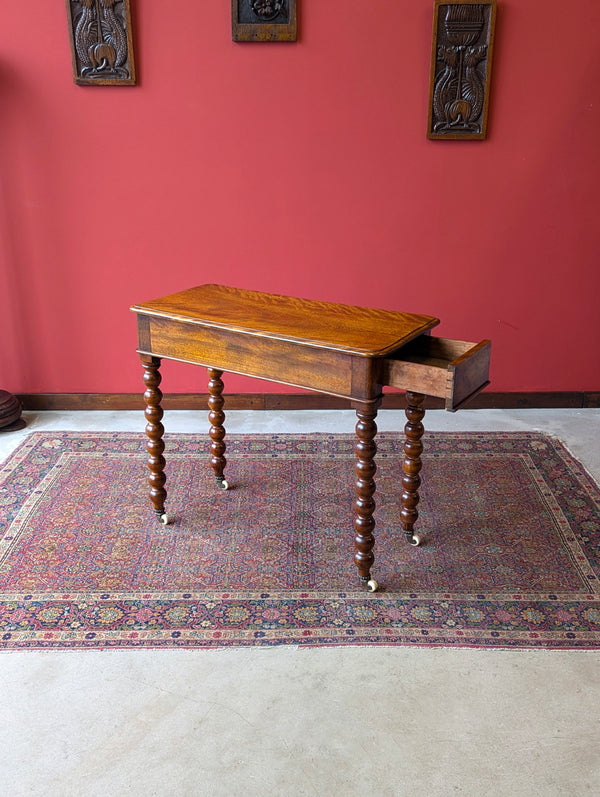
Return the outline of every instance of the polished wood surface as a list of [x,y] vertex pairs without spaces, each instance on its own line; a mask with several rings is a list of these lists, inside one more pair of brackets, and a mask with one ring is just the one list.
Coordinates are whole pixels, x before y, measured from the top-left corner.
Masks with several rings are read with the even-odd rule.
[[217,285],[204,285],[131,307],[138,316],[138,349],[144,369],[151,502],[157,515],[166,523],[165,468],[159,367],[162,357],[207,366],[211,465],[218,483],[227,489],[223,371],[228,371],[294,385],[349,400],[357,415],[354,507],[355,561],[360,578],[372,591],[378,588],[370,573],[374,561],[376,420],[385,385],[407,389],[407,420],[401,496],[401,524],[410,543],[419,544],[414,532],[419,494],[423,427],[424,393],[444,399],[446,408],[453,411],[487,385],[490,341],[476,344],[429,337],[430,330],[440,322],[435,317],[279,296]]
[[271,338],[367,356],[378,356],[394,350],[438,324],[439,320],[433,317],[296,298],[209,284],[196,287],[158,299],[134,306],[134,311],[145,315],[180,321],[209,328],[250,334],[256,343],[256,338]]

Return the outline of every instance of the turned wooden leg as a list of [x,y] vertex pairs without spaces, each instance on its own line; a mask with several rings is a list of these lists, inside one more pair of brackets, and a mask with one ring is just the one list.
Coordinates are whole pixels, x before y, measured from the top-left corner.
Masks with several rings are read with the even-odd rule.
[[371,591],[377,590],[377,584],[371,577],[370,571],[374,561],[373,549],[375,541],[374,534],[375,521],[373,515],[375,508],[374,494],[376,489],[374,477],[376,472],[375,456],[377,449],[375,439],[377,431],[375,420],[380,401],[355,405],[358,420],[356,426],[357,441],[355,446],[356,460],[355,468],[356,478],[355,490],[356,496],[354,503],[355,515],[354,523],[356,552],[354,558],[361,579]]
[[224,440],[226,432],[224,427],[225,413],[223,412],[224,400],[222,396],[224,385],[221,379],[223,372],[209,367],[208,372],[210,379],[208,384],[209,396],[208,402],[210,427],[209,432],[211,439],[210,450],[211,456],[210,463],[218,483],[223,489],[228,489],[229,485],[224,476],[224,471],[227,461],[225,457],[226,445]]
[[151,488],[150,493],[150,498],[157,516],[164,523],[168,523],[168,518],[165,512],[165,501],[167,493],[164,487],[166,479],[164,472],[165,460],[163,456],[164,448],[164,428],[161,422],[163,415],[163,410],[161,406],[162,394],[159,388],[162,378],[159,371],[161,360],[147,355],[141,355],[142,364],[144,368],[144,382],[146,386],[144,397],[146,406],[145,413],[147,424],[145,429],[147,437],[148,467],[150,471],[149,482]]
[[405,411],[408,421],[404,428],[405,436],[401,502],[401,517],[402,525],[408,541],[414,545],[419,545],[420,541],[419,536],[413,533],[413,527],[418,518],[419,488],[421,481],[419,474],[422,466],[421,456],[423,449],[421,439],[425,429],[421,421],[426,413],[423,407],[424,395],[409,391],[406,394],[407,407]]

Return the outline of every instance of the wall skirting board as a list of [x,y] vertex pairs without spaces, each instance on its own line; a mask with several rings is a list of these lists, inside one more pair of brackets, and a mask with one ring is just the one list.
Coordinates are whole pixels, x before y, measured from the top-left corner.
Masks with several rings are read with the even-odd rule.
[[[39,393],[35,394],[19,394],[18,397],[25,411],[136,410],[144,408],[142,393]],[[518,392],[505,393],[483,392],[477,396],[466,406],[470,409],[499,409],[600,408],[600,392],[569,392]],[[282,394],[252,393],[225,394],[225,409],[262,410],[298,410],[343,409],[351,407],[348,400],[319,394],[299,393]],[[162,405],[165,409],[180,410],[207,409],[208,394],[164,394]],[[403,409],[405,405],[403,393],[389,393],[384,396],[381,409]],[[444,407],[441,399],[427,398],[425,404],[426,409],[435,409]]]

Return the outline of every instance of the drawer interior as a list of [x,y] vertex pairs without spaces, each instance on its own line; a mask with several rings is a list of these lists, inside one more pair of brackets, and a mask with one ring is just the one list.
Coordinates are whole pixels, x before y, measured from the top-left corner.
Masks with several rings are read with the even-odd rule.
[[398,350],[384,360],[383,384],[444,399],[446,410],[455,411],[489,384],[489,367],[491,342],[486,340],[476,343],[423,335]]

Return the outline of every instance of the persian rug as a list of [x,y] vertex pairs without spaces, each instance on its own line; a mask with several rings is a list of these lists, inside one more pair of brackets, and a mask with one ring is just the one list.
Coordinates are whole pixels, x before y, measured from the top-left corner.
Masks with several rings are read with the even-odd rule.
[[396,645],[581,649],[600,648],[600,490],[559,441],[537,433],[426,433],[418,530],[424,542],[417,548],[408,545],[399,525],[399,493],[403,443],[402,433],[378,434],[375,565],[372,572],[384,589],[371,595],[361,586],[353,560],[354,436],[332,434],[227,436],[229,491],[217,488],[209,463],[207,435],[166,435],[168,509],[175,522],[164,527],[157,521],[149,503],[144,433],[32,433],[0,468],[0,648],[208,647],[272,645]]

